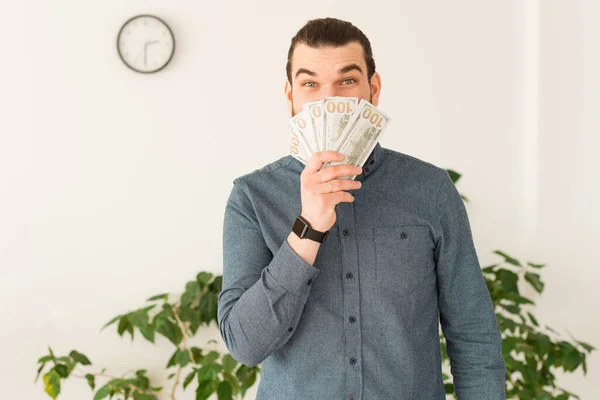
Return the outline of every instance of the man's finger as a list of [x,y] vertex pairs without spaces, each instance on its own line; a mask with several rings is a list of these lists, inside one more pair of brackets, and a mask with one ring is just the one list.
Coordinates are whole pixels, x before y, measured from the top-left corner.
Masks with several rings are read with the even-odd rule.
[[305,168],[307,173],[312,174],[318,172],[322,166],[324,162],[336,161],[340,161],[344,159],[344,156],[340,153],[336,151],[332,150],[328,150],[314,153],[309,160]]

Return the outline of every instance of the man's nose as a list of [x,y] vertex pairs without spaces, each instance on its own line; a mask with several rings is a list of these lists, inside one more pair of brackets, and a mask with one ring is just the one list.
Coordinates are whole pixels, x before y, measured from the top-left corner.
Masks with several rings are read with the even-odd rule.
[[338,86],[334,84],[330,84],[326,85],[323,85],[322,88],[321,93],[322,97],[332,97],[339,96],[340,94]]

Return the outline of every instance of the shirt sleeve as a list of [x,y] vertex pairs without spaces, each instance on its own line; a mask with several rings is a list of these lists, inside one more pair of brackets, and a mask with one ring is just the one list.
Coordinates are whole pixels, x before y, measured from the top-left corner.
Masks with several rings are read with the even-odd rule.
[[502,340],[492,301],[483,276],[474,245],[469,221],[464,202],[446,170],[438,193],[437,214],[439,221],[439,231],[436,242],[435,253],[440,321],[447,347],[456,394],[459,400],[505,400],[505,390],[506,368],[502,353]]
[[320,270],[302,259],[289,244],[286,237],[274,255],[266,244],[251,201],[244,189],[245,183],[236,179],[226,205],[223,232],[223,279],[222,290],[218,297],[218,317],[220,333],[232,357],[241,363],[250,366],[257,365],[287,342],[294,333],[312,286],[312,282],[319,274]]

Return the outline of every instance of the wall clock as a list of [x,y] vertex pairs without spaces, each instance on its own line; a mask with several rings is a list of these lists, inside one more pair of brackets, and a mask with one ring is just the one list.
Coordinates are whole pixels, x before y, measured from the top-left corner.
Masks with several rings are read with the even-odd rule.
[[138,15],[131,18],[124,23],[119,32],[117,38],[117,47],[118,53],[121,59],[128,67],[137,72],[144,73],[153,73],[161,70],[169,63],[173,56],[175,49],[175,40],[171,28],[161,19],[152,15]]

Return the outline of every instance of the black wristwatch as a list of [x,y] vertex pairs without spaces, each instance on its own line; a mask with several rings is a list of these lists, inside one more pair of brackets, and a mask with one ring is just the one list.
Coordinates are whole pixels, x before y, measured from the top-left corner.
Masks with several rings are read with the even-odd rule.
[[307,238],[317,242],[323,243],[328,236],[328,231],[322,232],[312,229],[308,221],[300,215],[298,215],[294,223],[292,230],[296,235],[303,239]]

